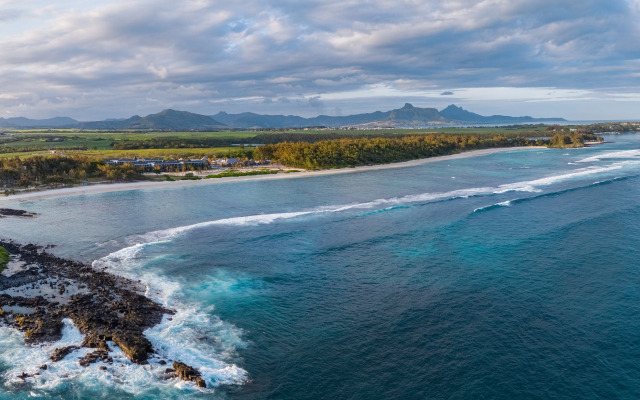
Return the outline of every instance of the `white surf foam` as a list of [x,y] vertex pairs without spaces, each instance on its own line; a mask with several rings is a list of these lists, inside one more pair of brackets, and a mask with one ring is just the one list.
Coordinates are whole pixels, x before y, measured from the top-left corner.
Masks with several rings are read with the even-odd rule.
[[605,153],[585,158],[581,160],[576,161],[580,163],[597,162],[606,159],[629,159],[640,158],[640,149],[635,149],[633,150],[627,150],[612,152]]
[[[79,365],[78,360],[93,350],[84,348],[76,349],[58,362],[50,362],[49,355],[57,348],[80,344],[83,335],[73,325],[67,318],[63,332],[63,339],[53,344],[29,346],[24,344],[22,335],[11,328],[0,328],[0,345],[4,350],[0,356],[1,363],[12,366],[2,374],[4,385],[10,389],[23,388],[25,384],[29,387],[31,397],[49,397],[52,390],[63,389],[76,385],[84,392],[91,390],[123,392],[138,396],[143,395],[147,392],[157,393],[159,389],[167,394],[166,398],[181,398],[180,391],[206,391],[211,392],[222,383],[240,383],[247,373],[234,366],[218,362],[215,368],[203,369],[203,377],[208,383],[209,389],[198,389],[192,383],[184,382],[176,378],[166,379],[165,369],[171,365],[159,365],[159,358],[153,358],[148,365],[139,365],[131,362],[113,342],[108,342],[114,362],[107,364],[100,362],[84,367]],[[166,392],[170,388],[180,389],[176,392]],[[18,376],[24,373],[28,374],[24,380]],[[47,370],[39,369],[43,364],[47,365]],[[207,362],[216,361],[203,358]],[[194,365],[196,359],[190,358]],[[100,367],[107,367],[102,371]]]
[[147,245],[167,242],[184,233],[196,229],[218,225],[241,226],[255,226],[263,224],[270,224],[278,220],[294,218],[319,212],[320,211],[303,211],[301,212],[262,214],[226,218],[166,229],[149,232],[143,235],[136,235],[128,238],[128,241],[135,244],[119,251],[117,256],[125,256],[129,254],[135,255],[135,252]]
[[[161,323],[145,332],[157,352],[148,365],[142,366],[129,362],[119,349],[112,344],[114,367],[109,366],[107,372],[99,370],[100,362],[85,368],[79,366],[77,360],[88,353],[89,349],[79,349],[57,363],[51,363],[48,358],[54,348],[80,343],[83,335],[66,319],[64,333],[61,342],[43,346],[24,346],[22,334],[8,328],[0,328],[0,345],[4,350],[0,356],[0,361],[12,367],[3,374],[5,385],[15,385],[23,382],[17,376],[24,372],[33,376],[26,378],[36,391],[55,388],[71,379],[80,379],[83,385],[100,385],[115,386],[127,392],[137,394],[166,384],[181,389],[197,390],[193,384],[180,381],[176,379],[160,380],[166,367],[159,364],[161,358],[167,361],[180,360],[200,370],[208,385],[212,387],[222,384],[242,384],[248,380],[247,372],[233,363],[236,350],[246,345],[239,329],[215,316],[212,309],[200,309],[194,304],[186,304],[179,301],[182,285],[143,267],[146,261],[145,248],[151,245],[169,242],[180,235],[198,228],[218,225],[241,226],[253,226],[318,214],[342,212],[357,209],[379,209],[418,203],[426,203],[450,199],[490,195],[513,191],[526,192],[540,192],[542,187],[565,181],[619,170],[627,166],[640,164],[640,161],[625,161],[603,166],[593,166],[531,180],[495,186],[473,187],[444,192],[430,192],[391,198],[376,199],[371,201],[322,207],[317,209],[294,212],[253,215],[220,219],[151,232],[130,238],[134,243],[94,262],[94,268],[104,268],[113,273],[121,275],[145,285],[147,295],[165,306],[176,310],[176,314],[170,317],[166,316]],[[640,155],[640,150],[632,152],[617,152],[618,158]],[[507,208],[511,204],[510,200],[493,205]],[[50,365],[46,371],[38,370],[43,363]]]
[[[109,272],[140,282],[146,286],[146,296],[175,311],[174,315],[164,317],[161,323],[145,331],[145,335],[151,342],[156,352],[148,362],[155,374],[151,379],[158,381],[157,376],[162,376],[166,367],[159,364],[160,359],[169,362],[180,361],[190,365],[200,371],[209,388],[214,388],[222,384],[242,384],[248,380],[248,372],[228,361],[234,357],[237,349],[247,345],[242,339],[242,332],[236,327],[221,320],[213,314],[213,307],[203,309],[195,304],[185,304],[180,298],[181,284],[144,267],[149,262],[144,253],[145,247],[157,242],[138,244],[114,252],[93,263],[94,268],[104,268]],[[170,379],[166,383],[181,389],[195,389],[194,383]]]
[[[111,389],[119,392],[123,391],[132,395],[142,395],[146,392],[154,393],[159,388],[166,392],[166,387],[192,391],[197,390],[193,384],[174,378],[163,380],[167,366],[158,364],[158,359],[152,359],[148,365],[139,365],[131,362],[113,342],[108,342],[114,362],[107,364],[100,362],[84,367],[79,365],[78,360],[93,350],[84,348],[74,350],[61,360],[55,363],[50,361],[49,356],[57,348],[80,344],[84,337],[69,319],[64,319],[63,338],[55,343],[43,345],[24,345],[24,336],[11,328],[0,328],[0,345],[4,350],[0,356],[1,363],[12,366],[2,376],[4,385],[9,388],[22,388],[27,383],[32,397],[49,397],[52,390],[63,389],[78,385],[82,391],[93,390],[105,391]],[[245,371],[223,364],[220,372],[214,370],[205,377],[212,388],[222,383],[237,383]],[[167,398],[181,398],[179,393],[167,394]],[[24,373],[28,374],[24,380],[18,376]],[[46,364],[46,371],[39,368]],[[107,370],[100,370],[103,365]]]
[[[604,166],[592,166],[576,169],[566,173],[546,176],[542,178],[500,185],[496,187],[476,187],[460,189],[446,192],[430,192],[398,197],[377,199],[369,201],[322,207],[315,209],[284,213],[261,214],[226,218],[149,232],[145,234],[132,236],[126,240],[134,245],[125,248],[108,256],[110,258],[125,258],[133,256],[145,246],[168,242],[179,236],[196,229],[212,226],[254,226],[264,224],[270,224],[278,221],[295,219],[299,217],[364,209],[381,209],[401,205],[426,203],[459,198],[464,198],[512,192],[529,192],[538,193],[542,191],[542,187],[569,180],[618,170],[632,164],[640,164],[640,161],[624,161]],[[608,153],[617,154],[622,158],[622,153],[631,154],[627,152]],[[640,156],[640,150],[632,150]]]
[[[391,198],[376,199],[371,201],[322,207],[317,209],[296,212],[264,214],[225,218],[151,232],[130,238],[137,243],[112,253],[94,262],[94,267],[102,268],[135,281],[139,280],[146,286],[146,295],[167,307],[177,310],[172,317],[165,317],[160,324],[148,330],[146,334],[158,352],[145,367],[130,363],[122,354],[117,361],[125,366],[126,375],[105,375],[103,371],[96,370],[96,376],[89,374],[85,380],[121,385],[128,391],[135,392],[134,386],[146,386],[158,384],[167,384],[181,388],[193,388],[192,384],[174,380],[161,381],[156,378],[164,372],[158,361],[162,360],[180,360],[200,370],[208,385],[214,387],[221,384],[240,384],[248,380],[247,372],[231,362],[237,349],[246,345],[242,339],[242,332],[232,325],[222,321],[214,315],[212,309],[200,310],[193,304],[183,304],[178,300],[181,284],[142,267],[148,260],[144,250],[147,246],[169,242],[180,235],[199,228],[218,225],[239,226],[252,226],[324,213],[334,213],[360,209],[382,209],[410,204],[419,204],[451,199],[490,195],[514,191],[525,192],[540,192],[542,187],[565,181],[618,170],[630,163],[626,161],[605,166],[580,168],[563,174],[552,175],[541,178],[495,186],[473,187],[444,192],[430,192]],[[70,365],[65,362],[38,378],[33,378],[40,386],[55,385],[56,379],[66,379],[78,375],[75,359],[87,351],[81,348]],[[29,364],[34,367],[46,362],[47,353]],[[511,204],[510,200],[493,205],[507,208]],[[82,338],[75,337],[66,341],[78,341]],[[97,368],[90,367],[89,372]],[[11,370],[15,373],[19,368]],[[51,378],[52,374],[58,378]]]
[[625,163],[615,163],[607,166],[597,167],[595,166],[577,169],[567,173],[549,176],[533,180],[504,185],[498,187],[506,191],[530,191],[537,192],[542,191],[538,188],[541,186],[546,186],[576,178],[580,178],[621,169],[629,163],[623,162]]
[[[78,360],[93,350],[85,348],[74,350],[63,359],[55,363],[50,361],[49,357],[55,349],[72,345],[80,345],[84,335],[75,327],[70,319],[65,319],[62,339],[57,342],[43,345],[26,345],[22,334],[11,328],[0,327],[0,363],[10,367],[1,376],[5,386],[12,388],[22,388],[26,383],[35,396],[47,396],[51,390],[63,389],[72,385],[87,389],[123,391],[135,395],[142,395],[160,390],[173,398],[181,398],[184,391],[202,391],[211,393],[222,384],[242,384],[249,380],[247,372],[230,361],[235,357],[236,350],[245,346],[241,330],[214,315],[212,307],[202,309],[193,304],[183,304],[176,298],[181,288],[180,284],[145,269],[144,248],[149,244],[139,244],[122,249],[94,262],[94,268],[101,268],[137,281],[146,286],[149,297],[176,311],[174,315],[164,317],[161,323],[144,332],[156,351],[146,366],[132,363],[114,343],[109,342],[113,364],[98,362],[87,367],[80,366]],[[168,376],[165,371],[175,361],[182,361],[200,371],[208,389],[199,389],[192,383]],[[47,370],[39,369],[43,364],[47,364]],[[164,360],[168,363],[162,366],[159,360]],[[24,373],[28,375],[24,379],[18,377]],[[100,366],[106,366],[108,370],[101,370]]]
[[165,316],[161,323],[145,331],[145,335],[152,343],[157,354],[150,362],[157,365],[160,359],[169,360],[179,360],[198,369],[208,386],[215,387],[221,384],[242,384],[248,380],[247,372],[233,364],[225,361],[234,357],[237,349],[245,347],[246,343],[242,339],[240,330],[212,315],[210,310],[202,310],[194,307],[188,308],[184,306],[177,308],[177,313],[169,317]]
[[[5,349],[0,356],[3,364],[11,366],[3,375],[4,384],[9,387],[23,384],[25,382],[30,383],[34,389],[49,389],[54,388],[68,380],[73,378],[84,372],[82,367],[78,364],[78,358],[87,354],[89,350],[83,348],[72,352],[63,359],[53,364],[49,358],[54,349],[74,345],[80,345],[83,339],[83,334],[75,327],[70,319],[64,319],[63,336],[58,342],[40,345],[26,345],[22,334],[10,328],[1,328],[0,341]],[[25,379],[17,377],[24,372],[29,376]],[[45,364],[49,367],[45,370],[41,370],[40,366]]]
[[507,201],[497,203],[487,206],[485,206],[474,209],[474,213],[487,210],[492,209],[496,207],[509,207],[512,205],[511,200],[507,200]]

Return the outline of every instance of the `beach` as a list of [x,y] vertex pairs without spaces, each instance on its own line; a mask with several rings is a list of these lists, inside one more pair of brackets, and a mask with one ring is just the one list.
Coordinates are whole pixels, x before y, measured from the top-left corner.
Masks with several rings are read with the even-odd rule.
[[248,176],[218,178],[214,179],[167,181],[156,182],[144,181],[100,184],[35,191],[8,196],[0,197],[0,202],[7,201],[30,201],[51,198],[95,194],[111,192],[135,190],[171,188],[199,185],[206,185],[233,182],[311,177],[316,176],[351,173],[358,172],[410,167],[436,162],[482,156],[501,152],[514,151],[526,149],[546,149],[546,147],[530,146],[526,147],[510,147],[475,150],[459,153],[395,163],[353,167],[353,168],[330,169],[311,171],[302,170],[298,172]]

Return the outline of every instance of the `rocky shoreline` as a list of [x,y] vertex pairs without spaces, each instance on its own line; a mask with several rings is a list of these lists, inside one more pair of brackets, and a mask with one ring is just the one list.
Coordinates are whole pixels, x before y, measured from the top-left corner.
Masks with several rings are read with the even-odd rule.
[[[24,333],[25,342],[34,344],[54,342],[62,339],[63,320],[68,317],[84,336],[81,346],[94,350],[78,360],[79,364],[85,367],[94,362],[112,363],[111,346],[118,346],[130,361],[144,365],[154,350],[152,344],[144,335],[144,331],[160,323],[163,317],[175,313],[144,296],[144,287],[138,283],[94,268],[90,265],[58,257],[46,252],[44,248],[31,244],[23,245],[10,241],[0,240],[0,246],[8,250],[11,256],[12,274],[0,273],[0,323],[14,328]],[[166,371],[168,375],[196,383],[200,387],[206,386],[197,370],[174,359],[174,368]],[[50,356],[51,362],[56,362],[68,356],[81,347],[69,346],[54,350]],[[30,375],[23,373],[19,378],[26,379]],[[46,363],[40,369],[47,369]]]
[[0,218],[9,217],[9,216],[14,217],[33,217],[37,215],[38,214],[30,212],[23,210],[14,209],[6,208],[0,208]]

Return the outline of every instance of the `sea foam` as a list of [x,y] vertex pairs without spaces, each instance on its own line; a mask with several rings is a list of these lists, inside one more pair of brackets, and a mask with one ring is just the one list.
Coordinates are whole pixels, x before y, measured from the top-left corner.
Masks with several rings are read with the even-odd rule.
[[[70,319],[64,319],[63,336],[58,342],[36,345],[25,345],[23,334],[11,328],[0,327],[0,348],[5,349],[0,355],[0,363],[11,367],[2,374],[5,386],[19,388],[27,384],[34,396],[47,396],[53,392],[66,390],[78,383],[87,390],[92,387],[138,395],[161,391],[168,398],[181,398],[183,390],[212,392],[220,385],[242,384],[248,381],[248,372],[230,362],[235,356],[236,350],[245,346],[241,330],[214,315],[212,306],[204,307],[182,302],[176,295],[181,292],[180,284],[145,268],[144,249],[152,243],[147,243],[126,247],[93,262],[93,266],[131,279],[146,287],[146,295],[154,300],[175,311],[174,315],[164,317],[161,323],[145,331],[155,350],[147,365],[131,363],[115,343],[108,342],[114,362],[110,365],[100,362],[84,367],[80,366],[78,360],[93,350],[80,347],[58,362],[51,362],[49,357],[55,349],[73,345],[80,346],[84,336],[74,325]],[[207,389],[199,389],[192,383],[168,376],[164,371],[174,361],[181,361],[199,370],[207,385]],[[46,363],[48,369],[39,368]],[[100,366],[106,366],[107,370],[101,370]],[[27,374],[25,379],[20,377],[23,373]],[[169,364],[161,364],[162,359]]]
[[310,217],[324,214],[344,212],[355,210],[368,210],[383,209],[414,204],[423,204],[468,197],[488,196],[510,192],[520,192],[541,193],[544,187],[569,180],[587,177],[619,170],[629,166],[639,165],[640,161],[624,161],[604,166],[590,166],[576,169],[566,173],[547,176],[540,178],[494,186],[472,187],[443,192],[428,192],[397,197],[376,199],[368,201],[327,206],[294,212],[250,215],[219,219],[155,231],[129,237],[126,241],[132,245],[110,255],[106,258],[126,258],[132,256],[146,246],[168,242],[188,232],[205,227],[216,226],[254,226],[279,222],[304,217]]
[[632,150],[625,150],[605,153],[585,158],[577,161],[577,162],[582,163],[595,162],[600,161],[604,159],[631,159],[640,157],[640,150],[634,149]]
[[[175,311],[173,315],[164,317],[161,323],[145,331],[145,335],[153,345],[155,353],[149,360],[149,364],[163,370],[158,362],[162,360],[184,362],[200,371],[209,388],[214,388],[222,384],[241,384],[249,380],[247,371],[228,361],[234,357],[237,349],[247,346],[242,337],[241,330],[214,315],[212,306],[205,307],[195,304],[186,303],[180,296],[183,285],[144,267],[151,260],[145,259],[144,247],[164,242],[158,241],[148,243],[133,245],[114,252],[93,262],[94,268],[102,268],[110,272],[144,284],[146,288],[146,296]],[[181,381],[170,380],[166,382],[181,388],[193,388],[194,384]]]
[[[60,342],[39,346],[25,346],[21,334],[6,328],[0,328],[0,342],[7,351],[0,355],[0,360],[12,367],[4,373],[5,386],[19,384],[17,376],[23,372],[34,375],[26,379],[36,390],[48,390],[63,385],[71,379],[80,379],[84,385],[107,385],[129,393],[136,394],[159,387],[174,387],[181,390],[197,390],[193,384],[173,379],[161,380],[164,369],[159,360],[180,360],[198,369],[210,388],[214,388],[222,384],[241,384],[249,380],[248,372],[233,363],[236,350],[248,344],[243,339],[241,330],[215,316],[213,308],[190,303],[180,297],[183,285],[144,267],[150,261],[144,250],[150,246],[165,244],[190,231],[208,226],[253,226],[331,213],[347,212],[353,210],[391,209],[413,204],[423,204],[460,198],[487,196],[509,192],[543,192],[542,188],[559,182],[607,173],[640,163],[636,161],[625,161],[603,166],[579,168],[563,174],[551,175],[536,179],[493,186],[472,187],[443,192],[430,192],[322,207],[294,212],[249,215],[219,219],[150,232],[128,238],[129,245],[95,261],[93,266],[128,278],[143,285],[147,296],[176,311],[175,316],[165,316],[162,322],[145,332],[156,351],[148,365],[142,366],[130,362],[114,344],[110,343],[115,367],[102,372],[97,363],[85,368],[79,366],[77,359],[87,353],[88,349],[78,349],[57,363],[50,363],[47,358],[55,348],[81,342],[82,336],[69,320],[65,320],[64,336]],[[496,207],[507,207],[519,200],[513,199],[475,210],[482,211]],[[638,153],[624,152],[610,153],[619,158],[634,156]],[[46,371],[40,371],[39,366],[46,363],[51,365]]]

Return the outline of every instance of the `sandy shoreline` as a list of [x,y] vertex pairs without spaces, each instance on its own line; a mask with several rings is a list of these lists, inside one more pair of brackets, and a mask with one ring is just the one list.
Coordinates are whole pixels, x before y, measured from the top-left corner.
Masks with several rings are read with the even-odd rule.
[[37,191],[3,197],[0,197],[0,203],[6,201],[30,201],[48,198],[95,194],[120,191],[169,188],[200,185],[206,185],[245,181],[298,178],[378,170],[411,167],[436,162],[474,157],[492,154],[500,152],[534,149],[546,149],[546,147],[539,147],[512,147],[475,150],[448,155],[388,164],[383,164],[368,166],[362,166],[351,168],[333,169],[313,171],[304,171],[292,173],[281,173],[270,175],[260,175],[211,179],[176,181],[164,181],[158,182],[140,181],[123,183],[103,184]]

